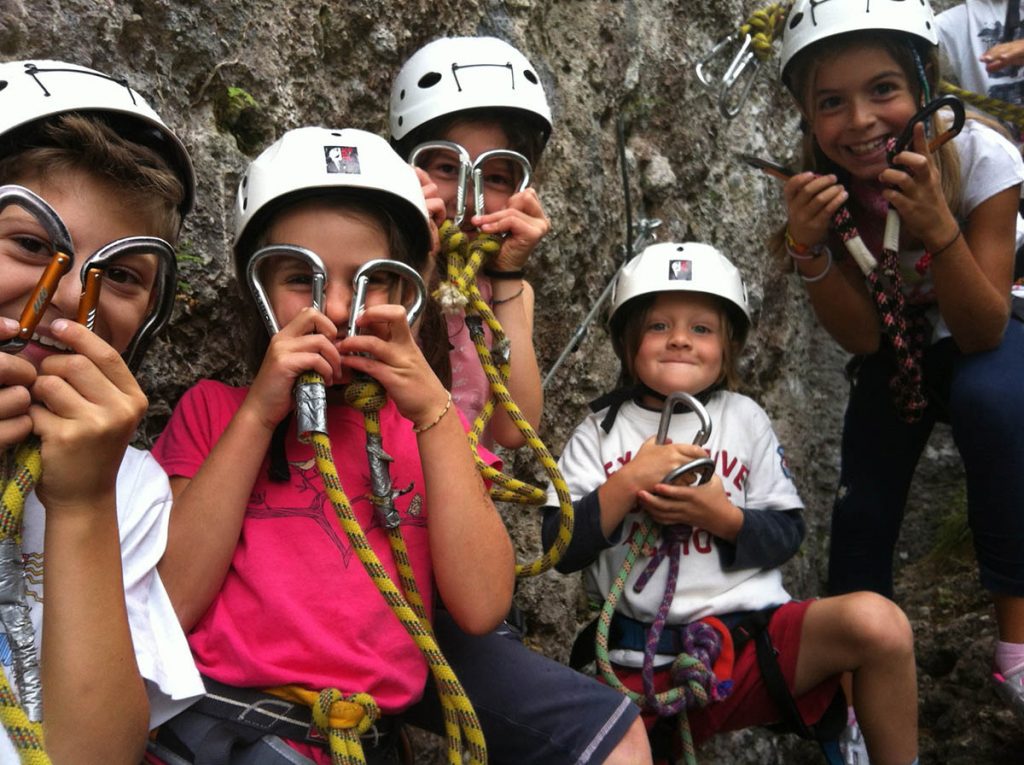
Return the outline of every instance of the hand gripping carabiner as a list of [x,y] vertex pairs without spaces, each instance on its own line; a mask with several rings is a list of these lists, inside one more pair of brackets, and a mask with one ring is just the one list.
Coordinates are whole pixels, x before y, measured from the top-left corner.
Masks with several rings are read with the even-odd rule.
[[[326,270],[321,259],[312,250],[292,245],[271,245],[258,250],[249,261],[246,272],[246,279],[258,309],[270,336],[276,334],[280,329],[259,273],[260,267],[265,260],[276,257],[286,257],[306,262],[311,269],[312,287],[311,307],[319,311],[323,310],[324,290],[326,282]],[[312,433],[327,433],[326,400],[326,391],[322,378],[316,375],[316,380],[299,379],[295,386],[294,393],[296,405],[296,428],[300,440],[307,440]]]
[[350,334],[354,336],[359,335],[360,331],[356,323],[357,318],[365,311],[370,282],[373,275],[380,272],[390,272],[411,282],[415,290],[415,298],[412,305],[407,308],[407,322],[411,325],[415,322],[424,307],[426,298],[426,288],[421,276],[415,269],[400,261],[385,259],[370,260],[359,268],[353,279],[353,299],[350,314]]
[[53,254],[50,262],[41,275],[19,318],[20,332],[13,338],[0,342],[0,352],[18,353],[27,345],[35,329],[53,298],[59,281],[73,267],[74,253],[70,235],[63,221],[54,209],[40,197],[26,188],[15,185],[0,186],[0,212],[12,205],[19,206],[31,214],[46,231]]
[[[410,326],[416,321],[425,303],[426,297],[425,285],[419,273],[409,266],[399,261],[384,259],[368,261],[357,271],[353,281],[353,291],[354,295],[350,312],[350,334],[354,336],[360,334],[357,319],[366,310],[366,300],[372,275],[382,272],[390,272],[411,282],[416,292],[414,303],[407,310],[406,317]],[[394,490],[390,474],[389,463],[394,459],[384,451],[380,430],[373,432],[367,428],[367,452],[373,505],[378,518],[384,528],[391,529],[400,526],[400,517],[393,499],[401,493]]]
[[520,167],[522,176],[516,190],[517,194],[527,188],[531,179],[532,171],[531,164],[525,156],[515,151],[503,149],[495,149],[481,153],[472,164],[472,176],[474,192],[474,203],[476,214],[481,215],[487,213],[484,198],[484,165],[489,161],[496,159],[504,159]]
[[[688,393],[680,391],[671,394],[665,399],[656,439],[658,445],[666,442],[669,427],[674,408],[677,403],[684,403],[697,415],[700,422],[700,428],[694,436],[692,443],[701,447],[710,439],[712,424],[706,409],[700,401]],[[699,486],[710,480],[715,470],[715,461],[708,457],[702,457],[674,469],[663,478],[662,483],[671,484],[690,472],[697,472],[697,477],[691,486]]]
[[78,308],[77,321],[93,331],[102,287],[102,281],[107,269],[120,258],[136,255],[152,255],[156,257],[158,265],[154,286],[156,298],[142,324],[132,338],[123,356],[128,367],[134,371],[155,335],[166,325],[172,314],[177,286],[177,263],[174,249],[168,242],[158,237],[137,236],[123,238],[113,241],[98,250],[82,264],[80,271],[82,290]]
[[409,164],[415,167],[419,167],[416,163],[419,157],[423,154],[430,151],[447,151],[456,155],[459,167],[457,182],[456,203],[456,212],[453,222],[456,227],[460,227],[465,217],[468,180],[473,170],[473,164],[467,150],[457,143],[439,140],[423,143],[414,148],[410,155]]
[[889,149],[887,154],[888,164],[893,165],[894,157],[908,148],[913,140],[913,133],[915,126],[919,123],[924,123],[927,131],[927,120],[935,113],[941,109],[948,108],[952,111],[953,121],[949,128],[929,140],[928,145],[929,152],[934,152],[945,143],[960,133],[965,123],[966,116],[963,102],[956,96],[948,94],[932,100],[912,116],[895,142]]

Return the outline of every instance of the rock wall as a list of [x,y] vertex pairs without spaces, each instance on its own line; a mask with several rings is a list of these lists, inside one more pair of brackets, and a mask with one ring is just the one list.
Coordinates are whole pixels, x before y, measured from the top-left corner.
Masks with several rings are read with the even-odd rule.
[[[232,205],[237,179],[248,160],[286,129],[306,124],[356,126],[384,133],[390,81],[407,55],[436,35],[487,34],[502,36],[526,52],[538,69],[552,106],[556,126],[537,180],[554,229],[528,266],[538,294],[537,345],[543,370],[548,369],[623,260],[626,218],[616,133],[623,124],[633,223],[642,217],[662,219],[657,238],[714,242],[736,261],[748,282],[756,324],[744,362],[749,392],[763,403],[775,421],[808,508],[810,532],[804,550],[787,568],[792,591],[802,596],[819,592],[845,393],[843,354],[813,321],[801,284],[771,261],[762,242],[784,216],[777,182],[750,171],[735,158],[742,151],[792,162],[798,133],[795,112],[775,81],[775,60],[760,68],[749,100],[735,120],[725,120],[695,77],[695,65],[727,31],[733,31],[753,6],[734,0],[587,0],[477,0],[306,2],[291,0],[135,0],[126,3],[109,0],[0,0],[0,58],[62,58],[128,76],[187,143],[199,173],[198,204],[179,247],[183,281],[173,325],[149,355],[142,374],[152,405],[139,437],[147,445],[159,431],[180,394],[200,376],[244,380],[238,349],[244,346],[228,264]],[[603,314],[548,387],[543,437],[556,455],[590,399],[612,387],[618,369],[603,330]],[[551,574],[521,584],[517,599],[526,614],[531,646],[563,660],[578,624],[586,617],[577,581]],[[705,762],[815,761],[814,750],[755,733],[729,739],[705,753]],[[526,510],[505,509],[524,559],[538,554],[536,519]],[[948,438],[926,457],[925,476],[950,468]],[[507,455],[518,472],[541,481],[542,473],[525,454]],[[947,506],[952,499],[941,495],[916,500],[920,506]],[[957,480],[943,490],[958,497]]]

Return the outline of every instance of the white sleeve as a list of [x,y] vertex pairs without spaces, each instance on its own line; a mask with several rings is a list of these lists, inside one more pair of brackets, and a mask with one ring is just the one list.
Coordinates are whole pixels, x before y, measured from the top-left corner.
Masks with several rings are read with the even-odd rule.
[[178,620],[156,569],[166,547],[169,516],[172,502],[169,483],[164,472],[148,452],[129,448],[118,475],[117,497],[124,583],[128,616],[139,670],[145,680],[150,702],[150,728],[155,727],[184,709],[203,693],[203,686]]

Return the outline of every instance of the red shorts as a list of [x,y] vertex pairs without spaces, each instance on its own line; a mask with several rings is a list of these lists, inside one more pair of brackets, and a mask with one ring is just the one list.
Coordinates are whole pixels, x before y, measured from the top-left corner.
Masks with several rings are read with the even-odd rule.
[[[727,698],[703,708],[689,711],[689,721],[695,743],[699,744],[717,733],[780,722],[782,717],[763,680],[757,661],[755,644],[752,639],[746,643],[735,659],[732,691]],[[775,649],[782,674],[792,692],[800,646],[803,620],[807,609],[814,601],[789,601],[775,611],[767,628]],[[837,675],[821,683],[796,700],[803,719],[809,724],[815,724],[825,712],[838,689],[841,676]],[[628,689],[643,693],[643,683],[640,669],[615,666],[616,673]],[[655,673],[655,689],[660,692],[671,687],[668,668]],[[655,712],[644,710],[643,717],[649,730],[657,719]]]

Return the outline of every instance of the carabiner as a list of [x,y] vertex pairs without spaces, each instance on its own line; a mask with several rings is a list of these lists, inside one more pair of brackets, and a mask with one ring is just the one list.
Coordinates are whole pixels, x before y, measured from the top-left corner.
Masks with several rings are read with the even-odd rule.
[[414,148],[410,155],[409,162],[413,167],[417,167],[416,162],[420,155],[428,151],[448,151],[457,155],[459,167],[456,198],[456,213],[453,222],[456,227],[460,227],[465,217],[467,188],[468,180],[474,167],[468,152],[465,148],[454,142],[438,140],[424,143]]
[[153,255],[157,257],[158,267],[154,287],[157,292],[152,308],[132,338],[123,356],[128,367],[133,370],[144,354],[153,338],[169,321],[173,309],[177,284],[177,264],[174,248],[162,238],[143,236],[121,238],[109,243],[98,250],[82,264],[80,271],[82,290],[78,308],[77,321],[93,331],[105,272],[111,264],[121,257],[136,255]]
[[476,214],[481,215],[486,213],[484,197],[484,190],[483,167],[486,162],[495,159],[503,159],[518,165],[522,171],[522,177],[515,193],[521,192],[527,188],[531,179],[532,168],[530,163],[526,157],[515,151],[504,149],[495,149],[481,153],[472,164],[472,176],[474,192],[474,202]]
[[257,251],[249,261],[246,271],[246,279],[262,319],[270,335],[276,334],[280,329],[269,299],[259,274],[259,268],[263,261],[273,257],[286,257],[303,261],[310,265],[312,282],[311,287],[312,291],[311,306],[317,310],[322,312],[326,279],[326,269],[320,257],[312,251],[302,247],[291,245],[270,245]]
[[415,301],[407,310],[406,316],[408,324],[413,325],[424,307],[426,299],[426,288],[422,278],[416,270],[401,261],[386,259],[377,259],[369,261],[359,268],[353,279],[353,299],[350,311],[350,325],[349,334],[354,337],[360,334],[356,321],[365,310],[370,278],[373,274],[380,272],[390,272],[411,282],[416,291]]
[[[739,52],[730,64],[722,79],[722,85],[719,93],[718,104],[719,110],[723,117],[731,120],[737,116],[748,98],[762,61],[757,57],[752,47],[752,37],[747,34]],[[733,99],[734,91],[740,81],[746,83],[740,88],[738,99]]]
[[51,260],[40,277],[19,318],[20,331],[16,336],[0,343],[0,352],[18,353],[26,346],[52,299],[60,280],[73,267],[74,253],[70,235],[64,223],[56,211],[40,197],[28,189],[17,185],[0,185],[0,213],[12,204],[21,207],[31,214],[46,231],[53,253]]
[[[656,438],[657,445],[665,443],[674,408],[677,403],[685,403],[698,417],[701,426],[691,442],[695,445],[702,446],[710,439],[712,427],[711,419],[702,403],[693,396],[685,392],[677,391],[667,397],[664,404]],[[697,472],[697,477],[692,486],[699,486],[710,480],[715,470],[715,461],[708,457],[702,457],[673,469],[663,478],[662,483],[671,484],[683,476],[691,472]]]
[[[735,42],[739,42],[742,34],[738,31],[729,34],[717,41],[709,52],[699,60],[695,67],[698,80],[709,93],[717,93],[722,83],[722,78],[718,78],[707,70],[709,64],[723,52],[729,53],[727,48]],[[749,34],[746,40],[740,44],[739,52],[730,59],[730,64],[726,67],[725,72],[730,71],[737,57],[742,53],[749,41]]]
[[893,160],[895,156],[906,150],[913,140],[913,130],[917,123],[925,123],[926,131],[928,126],[926,121],[936,112],[943,108],[950,108],[953,113],[953,122],[951,126],[940,134],[929,140],[928,146],[929,152],[934,152],[945,143],[960,133],[965,123],[965,108],[962,100],[952,94],[947,94],[934,99],[913,115],[888,153],[888,164],[893,165]]

